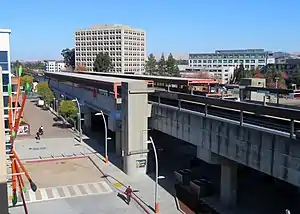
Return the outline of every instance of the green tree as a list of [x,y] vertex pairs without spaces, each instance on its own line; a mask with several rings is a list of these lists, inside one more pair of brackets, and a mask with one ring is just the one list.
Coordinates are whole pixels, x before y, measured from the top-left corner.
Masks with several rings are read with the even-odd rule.
[[39,82],[37,86],[36,85],[37,89],[37,92],[39,96],[41,96],[42,99],[48,104],[53,101],[54,97],[54,95],[48,84],[48,82]]
[[74,47],[73,49],[65,48],[67,49],[63,49],[61,53],[62,57],[63,56],[65,64],[70,67],[74,70],[75,68],[75,51]]
[[166,75],[168,76],[179,77],[180,75],[180,71],[178,67],[177,62],[174,58],[171,53],[170,53],[166,62]]
[[60,114],[65,118],[69,118],[73,119],[77,117],[77,114],[78,110],[76,105],[73,101],[69,100],[63,100],[60,102],[59,109],[59,114]]
[[94,71],[99,72],[108,72],[112,69],[113,69],[112,63],[110,57],[107,53],[100,52],[96,57],[95,61],[94,62]]
[[158,62],[158,75],[163,76],[167,75],[166,74],[166,63],[164,55],[164,53],[162,53],[160,60]]
[[24,86],[28,83],[31,87],[34,79],[33,77],[29,75],[24,75],[26,76],[22,76],[21,79],[21,85]]
[[148,60],[146,61],[145,68],[145,74],[148,75],[157,75],[158,73],[157,66],[157,62],[155,57],[152,52],[148,57]]

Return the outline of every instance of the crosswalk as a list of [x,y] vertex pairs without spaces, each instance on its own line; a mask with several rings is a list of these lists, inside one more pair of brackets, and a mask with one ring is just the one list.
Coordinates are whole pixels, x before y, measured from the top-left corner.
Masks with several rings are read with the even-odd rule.
[[[89,183],[73,185],[56,187],[43,188],[39,188],[35,193],[31,190],[27,190],[25,194],[24,194],[26,203],[30,203],[44,201],[59,199],[69,198],[82,196],[93,195],[107,194],[113,192],[113,191],[110,187],[105,181],[100,181],[102,182],[93,183]],[[8,187],[8,200],[9,206],[12,206],[12,189],[10,184]],[[18,193],[18,200],[17,205],[22,204],[22,200],[19,190]]]

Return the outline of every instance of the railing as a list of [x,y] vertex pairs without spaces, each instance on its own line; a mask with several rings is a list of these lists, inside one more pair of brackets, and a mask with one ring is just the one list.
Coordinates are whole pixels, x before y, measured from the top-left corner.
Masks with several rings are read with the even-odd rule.
[[240,102],[211,98],[202,96],[183,94],[184,93],[160,92],[162,91],[149,95],[149,100],[158,104],[159,105],[164,105],[184,111],[194,112],[202,115],[206,117],[208,116],[208,109],[210,109],[210,114],[216,116],[229,119],[238,120],[241,127],[242,126],[247,123],[262,127],[267,124],[269,129],[272,129],[280,131],[288,132],[291,138],[295,138],[295,124],[299,129],[300,110],[274,106],[266,106],[253,103]]

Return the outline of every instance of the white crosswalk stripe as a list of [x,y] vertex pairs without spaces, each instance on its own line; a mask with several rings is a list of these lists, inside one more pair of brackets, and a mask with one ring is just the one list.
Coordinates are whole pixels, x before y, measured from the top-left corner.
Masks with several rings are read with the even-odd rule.
[[[94,183],[88,183],[75,185],[65,186],[53,187],[45,188],[41,188],[34,192],[32,190],[28,190],[24,194],[26,202],[29,203],[58,199],[69,198],[90,195],[96,195],[105,194],[113,192],[113,191],[110,187],[105,181],[100,181],[102,182]],[[8,185],[8,200],[9,206],[12,206],[12,189],[11,185]],[[20,200],[18,198],[18,202],[17,205],[21,204]],[[17,195],[20,195],[19,191]]]

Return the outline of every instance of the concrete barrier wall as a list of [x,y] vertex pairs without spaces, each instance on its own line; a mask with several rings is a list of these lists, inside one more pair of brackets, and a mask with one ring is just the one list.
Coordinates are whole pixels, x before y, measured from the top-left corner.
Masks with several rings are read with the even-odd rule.
[[51,80],[50,82],[50,86],[54,91],[59,92],[63,92],[67,94],[67,95],[71,95],[78,98],[81,103],[84,103],[88,105],[96,110],[102,110],[107,114],[108,114],[113,110],[115,109],[115,100],[113,96],[108,96],[104,93],[96,93],[96,96],[94,96],[94,93],[85,89],[73,86],[72,84],[68,84],[63,82],[59,82],[59,83],[55,80]]
[[265,131],[242,127],[238,125],[200,116],[194,115],[173,109],[168,108],[155,105],[152,108],[152,116],[150,120],[150,124],[151,128],[158,130],[177,138],[188,142],[196,146],[198,151],[198,157],[208,162],[214,163],[215,157],[224,157],[245,165],[288,182],[300,187],[300,147],[299,140],[292,139],[275,134],[265,132]]

